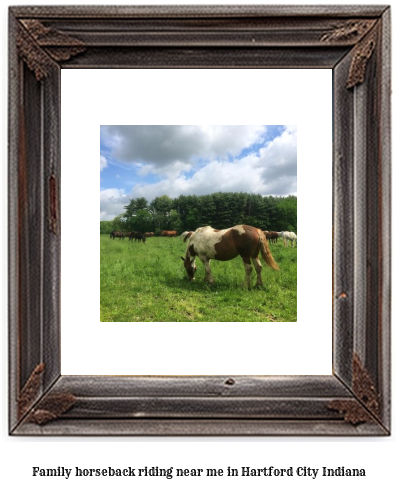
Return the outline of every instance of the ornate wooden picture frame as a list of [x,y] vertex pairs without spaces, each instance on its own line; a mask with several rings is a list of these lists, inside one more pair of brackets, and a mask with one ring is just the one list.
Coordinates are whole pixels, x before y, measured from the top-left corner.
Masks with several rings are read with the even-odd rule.
[[[356,6],[290,6],[172,7],[84,7],[10,7],[9,14],[9,431],[11,435],[342,435],[347,436],[390,435],[390,215],[390,8],[386,6]],[[61,238],[60,69],[135,68],[331,68],[334,82],[333,215],[333,340],[331,376],[278,376],[141,377],[64,376],[60,374],[60,244]],[[325,323],[330,323],[330,313],[325,313]]]

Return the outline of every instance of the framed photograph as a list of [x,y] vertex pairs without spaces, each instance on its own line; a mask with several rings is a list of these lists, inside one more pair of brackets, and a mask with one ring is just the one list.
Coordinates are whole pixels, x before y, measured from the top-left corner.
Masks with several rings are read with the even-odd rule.
[[[9,435],[56,436],[247,435],[298,436],[386,436],[390,434],[391,167],[390,158],[390,8],[386,6],[119,6],[9,7]],[[332,342],[327,357],[315,335],[312,342],[298,343],[305,333],[297,329],[296,338],[283,331],[278,342],[280,352],[306,360],[310,357],[301,347],[305,344],[332,369],[324,374],[309,375],[305,369],[296,374],[263,363],[267,342],[242,326],[217,322],[206,324],[193,336],[176,330],[177,323],[164,323],[164,338],[147,323],[148,337],[119,343],[117,359],[138,358],[131,373],[123,368],[98,370],[94,363],[85,373],[61,370],[61,352],[68,343],[75,359],[89,360],[92,351],[107,359],[107,353],[97,342],[98,331],[71,300],[72,291],[62,281],[72,271],[72,286],[82,284],[89,290],[93,276],[85,267],[96,253],[79,245],[82,258],[61,239],[61,231],[72,237],[68,214],[77,181],[87,182],[83,168],[70,177],[67,167],[75,165],[73,152],[67,158],[63,151],[78,141],[69,134],[74,131],[81,136],[85,129],[69,127],[62,117],[71,109],[77,121],[92,110],[82,106],[79,92],[81,75],[87,77],[92,87],[101,79],[127,77],[131,90],[152,101],[169,99],[177,112],[180,106],[193,104],[194,122],[206,123],[196,113],[194,92],[171,96],[175,80],[202,80],[217,92],[216,80],[241,79],[242,100],[251,101],[249,80],[271,80],[277,71],[287,78],[287,97],[304,72],[308,72],[307,84],[312,90],[302,96],[310,111],[317,102],[318,72],[330,74],[327,120],[328,151],[320,166],[330,179],[312,177],[318,193],[331,197],[332,204],[321,217],[310,208],[305,227],[301,228],[298,254],[314,255],[313,269],[332,255],[332,284],[313,281],[312,289],[302,289],[298,280],[298,320],[304,327],[314,321]],[[97,121],[96,132],[105,124],[176,124],[156,116],[135,120],[131,117],[125,121]],[[230,361],[243,358],[244,352],[258,364],[237,369]],[[313,289],[328,302],[315,317],[318,302]],[[243,124],[265,124],[264,119],[241,117]],[[86,146],[98,163],[99,139],[96,147]],[[66,323],[77,328],[68,340]],[[166,364],[168,358],[178,361],[179,370]],[[66,79],[75,79],[76,87],[67,89]],[[300,136],[301,122],[272,122],[278,124],[297,124]],[[195,369],[187,365],[199,353]],[[304,171],[308,182],[313,173]],[[65,102],[68,90],[73,96]],[[112,89],[104,98],[112,98]],[[233,101],[239,107],[240,96]],[[332,312],[329,302],[332,288]]]

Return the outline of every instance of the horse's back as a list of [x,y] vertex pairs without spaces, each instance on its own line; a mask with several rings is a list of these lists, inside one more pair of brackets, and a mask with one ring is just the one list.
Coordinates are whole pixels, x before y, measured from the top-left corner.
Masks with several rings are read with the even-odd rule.
[[187,250],[192,255],[205,256],[210,259],[215,259],[221,261],[227,261],[239,256],[256,256],[259,251],[259,235],[261,231],[252,226],[241,225],[237,225],[227,229],[219,230],[209,226],[199,228],[190,236]]

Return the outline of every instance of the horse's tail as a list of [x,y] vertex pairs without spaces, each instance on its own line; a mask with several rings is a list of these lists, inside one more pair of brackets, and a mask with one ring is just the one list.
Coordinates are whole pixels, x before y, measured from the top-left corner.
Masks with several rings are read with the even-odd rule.
[[269,267],[273,269],[274,270],[279,270],[279,267],[275,261],[272,255],[268,245],[268,242],[264,234],[261,230],[258,230],[261,255],[263,259]]

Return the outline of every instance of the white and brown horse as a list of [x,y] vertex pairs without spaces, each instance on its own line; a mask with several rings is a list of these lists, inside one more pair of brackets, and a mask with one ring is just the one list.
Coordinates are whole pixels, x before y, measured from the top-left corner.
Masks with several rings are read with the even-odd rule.
[[279,268],[272,256],[265,235],[261,230],[251,226],[243,225],[238,225],[231,228],[223,230],[218,230],[209,226],[200,228],[195,231],[188,240],[185,258],[182,258],[189,280],[193,280],[195,275],[196,268],[195,259],[197,255],[203,263],[205,268],[205,280],[210,284],[214,283],[210,266],[210,260],[227,261],[241,255],[245,269],[245,284],[249,289],[252,270],[251,260],[255,268],[257,275],[257,286],[263,286],[261,274],[262,268],[259,258],[259,253],[270,268],[278,271]]

